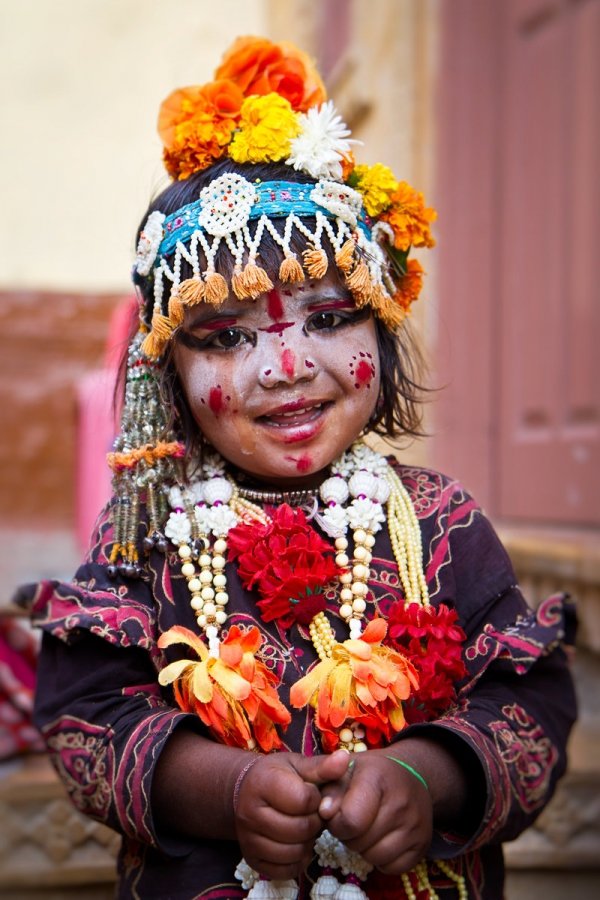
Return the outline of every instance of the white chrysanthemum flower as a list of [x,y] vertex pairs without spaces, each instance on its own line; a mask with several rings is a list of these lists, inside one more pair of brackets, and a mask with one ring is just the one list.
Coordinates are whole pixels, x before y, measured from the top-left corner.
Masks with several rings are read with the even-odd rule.
[[232,528],[237,524],[237,518],[234,512],[226,505],[222,505],[210,508],[208,515],[208,520],[210,529],[215,536],[226,534]]
[[182,543],[187,543],[191,536],[191,525],[185,512],[171,512],[165,528],[165,535],[177,546]]
[[332,101],[327,101],[319,107],[314,107],[299,116],[301,131],[299,135],[291,141],[291,153],[286,163],[316,179],[327,178],[339,180],[342,176],[342,157],[350,151],[353,140],[347,140],[351,133],[337,112]]
[[346,534],[348,526],[348,518],[345,508],[337,504],[335,506],[329,507],[321,514],[316,517],[323,530],[331,537],[341,537]]
[[209,534],[211,530],[210,519],[210,507],[203,503],[195,506],[194,511],[194,515],[201,535],[205,535]]
[[172,509],[180,509],[184,508],[184,500],[183,493],[181,489],[178,485],[173,485],[168,492],[168,500],[170,505]]
[[376,534],[381,529],[381,524],[386,520],[381,505],[366,498],[353,500],[347,511],[350,525],[352,529],[362,528]]
[[242,859],[237,866],[234,874],[236,878],[242,882],[242,887],[246,890],[250,890],[259,879],[259,873],[250,867],[246,861]]

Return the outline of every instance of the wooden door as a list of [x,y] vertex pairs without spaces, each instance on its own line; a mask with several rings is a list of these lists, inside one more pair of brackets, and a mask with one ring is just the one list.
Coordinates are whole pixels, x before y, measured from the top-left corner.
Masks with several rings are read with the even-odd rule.
[[439,192],[440,196],[440,332],[438,380],[450,386],[441,402],[435,463],[455,471],[477,493],[493,515],[521,521],[583,525],[600,523],[600,382],[595,359],[600,341],[600,290],[595,270],[600,222],[600,0],[508,0],[504,2],[457,0],[443,6],[443,53],[440,86]]

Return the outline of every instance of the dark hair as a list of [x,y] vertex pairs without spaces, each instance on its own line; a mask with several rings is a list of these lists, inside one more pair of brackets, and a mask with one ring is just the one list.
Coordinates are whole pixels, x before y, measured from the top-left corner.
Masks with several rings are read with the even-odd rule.
[[[381,372],[381,388],[375,410],[367,430],[396,441],[407,436],[423,436],[421,404],[428,389],[421,384],[425,373],[423,356],[408,321],[392,333],[379,318],[374,317]],[[161,192],[150,205],[138,230],[138,238],[148,216],[157,209],[168,215],[197,199],[201,189],[217,177],[227,172],[236,172],[251,181],[285,180],[300,183],[314,183],[305,175],[284,164],[237,164],[225,158],[211,167],[184,180],[174,182]],[[203,451],[204,441],[190,410],[175,367],[173,348],[177,335],[177,329],[164,357],[161,386],[164,401],[171,414],[170,426],[186,444],[186,457]],[[281,248],[266,232],[261,242],[260,263],[270,275],[276,278],[283,255]],[[151,274],[146,277],[137,276],[133,279],[143,295],[148,325],[151,318],[154,299],[154,286]],[[229,253],[220,247],[215,260],[217,270],[227,277],[231,275],[233,263]],[[306,239],[294,229],[292,233],[291,250],[299,255],[306,249]],[[327,240],[323,240],[323,248],[332,264],[329,271],[339,274],[334,258],[334,250]],[[182,265],[182,280],[192,276],[191,268],[185,261]],[[277,229],[283,228],[283,220],[273,220]],[[314,222],[309,222],[309,227],[314,228]]]

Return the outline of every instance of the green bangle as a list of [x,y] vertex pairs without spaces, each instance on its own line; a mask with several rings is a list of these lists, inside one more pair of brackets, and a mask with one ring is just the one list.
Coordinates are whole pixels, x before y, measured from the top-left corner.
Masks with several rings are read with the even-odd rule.
[[390,760],[395,762],[399,765],[404,768],[408,771],[415,777],[416,777],[426,790],[429,790],[427,783],[424,777],[414,768],[411,765],[404,761],[391,756],[385,756]]

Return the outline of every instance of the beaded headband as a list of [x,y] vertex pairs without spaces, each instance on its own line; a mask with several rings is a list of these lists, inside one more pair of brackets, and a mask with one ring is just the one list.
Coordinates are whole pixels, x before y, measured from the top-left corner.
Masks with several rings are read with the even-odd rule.
[[[184,306],[204,301],[215,305],[224,301],[230,293],[226,281],[215,269],[215,258],[220,246],[225,245],[233,261],[231,288],[238,299],[254,299],[274,287],[270,277],[257,263],[264,237],[269,236],[281,249],[283,257],[277,276],[282,283],[302,282],[305,270],[310,277],[322,278],[328,269],[328,259],[321,240],[326,237],[335,254],[335,260],[358,306],[369,303],[391,329],[402,320],[402,309],[392,300],[395,288],[380,241],[391,236],[391,227],[380,221],[371,228],[359,192],[337,182],[323,180],[307,183],[276,181],[252,183],[239,174],[227,173],[217,178],[200,192],[200,198],[168,216],[156,211],[151,214],[140,237],[136,266],[137,274],[146,275],[153,271],[154,303],[151,332],[144,343],[144,351],[152,357],[160,354],[172,331],[182,320]],[[300,233],[310,247],[302,253],[304,269],[290,245],[294,231]],[[165,280],[171,283],[170,300],[167,311],[163,310]],[[183,261],[191,265],[193,276],[182,281],[181,270]],[[285,225],[279,231],[272,222],[276,219],[285,219]],[[249,228],[249,222],[257,222],[252,233]],[[202,272],[202,257],[207,265]]]

